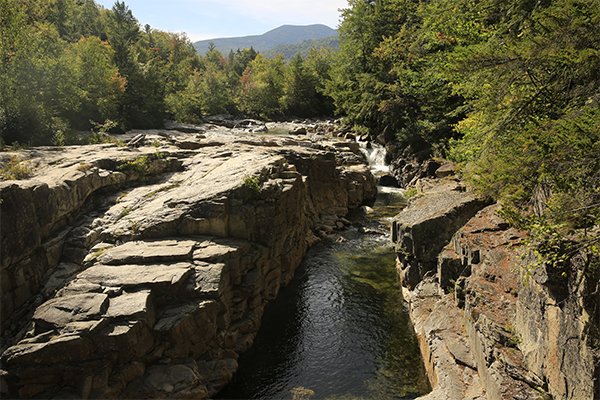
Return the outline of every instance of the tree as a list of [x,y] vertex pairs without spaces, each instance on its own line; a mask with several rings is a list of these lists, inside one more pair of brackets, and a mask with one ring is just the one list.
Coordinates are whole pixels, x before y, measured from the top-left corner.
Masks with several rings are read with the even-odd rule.
[[[543,173],[545,160],[555,158],[552,150],[561,143],[567,143],[579,136],[574,132],[554,139],[545,132],[555,132],[556,127],[565,124],[579,127],[591,139],[596,127],[590,125],[589,114],[582,109],[598,107],[600,88],[599,54],[600,32],[596,23],[600,21],[600,6],[597,2],[582,0],[564,0],[532,4],[521,2],[514,8],[501,2],[489,1],[473,11],[487,10],[488,14],[480,13],[480,19],[489,20],[496,16],[493,33],[484,41],[459,48],[451,57],[451,66],[460,79],[453,87],[465,96],[472,111],[456,128],[465,137],[454,146],[453,156],[458,160],[477,162],[484,176],[493,176],[492,185],[479,184],[482,190],[497,198],[514,196],[515,201],[525,201],[532,193],[533,188],[549,178],[563,179],[566,169],[559,175]],[[506,173],[508,161],[523,172]],[[577,148],[577,139],[572,145]]]
[[268,118],[281,113],[280,100],[283,94],[284,76],[284,70],[285,66],[282,57],[278,57],[274,59],[266,59],[260,53],[249,65],[241,79],[242,84],[239,99],[239,106],[242,111],[251,115]]
[[[454,143],[450,155],[455,161],[471,165],[466,176],[478,191],[503,202],[502,216],[517,227],[529,231],[532,241],[530,249],[540,257],[535,265],[544,264],[557,268],[566,285],[572,282],[573,272],[571,266],[580,265],[584,275],[597,285],[600,266],[597,227],[600,223],[600,86],[600,4],[594,1],[580,0],[562,0],[543,2],[505,2],[490,0],[477,3],[463,2],[472,17],[471,30],[456,30],[462,24],[451,24],[439,33],[442,39],[462,42],[448,57],[449,72],[454,75],[454,90],[464,96],[468,108],[466,117],[457,124],[456,129],[463,137]],[[575,256],[584,262],[569,264]],[[590,294],[598,288],[591,287]]]
[[331,71],[333,64],[333,54],[329,48],[319,48],[313,47],[309,52],[308,56],[305,63],[306,67],[310,72],[314,78],[316,97],[315,102],[316,100],[315,108],[318,115],[326,115],[330,116],[334,114],[335,110],[332,98],[326,94],[326,82],[331,79]]
[[202,75],[197,72],[189,76],[187,85],[184,90],[167,94],[166,99],[166,104],[168,111],[169,117],[179,122],[190,123],[199,123],[202,121],[203,109],[202,102],[203,100],[201,88]]
[[318,112],[317,103],[316,76],[305,66],[305,62],[301,55],[297,54],[292,60],[285,71],[285,80],[283,90],[283,96],[281,100],[283,110],[293,115],[304,117],[313,115]]
[[114,53],[113,60],[118,69],[121,76],[126,79],[125,94],[120,97],[119,108],[119,121],[121,129],[140,128],[148,128],[162,126],[165,113],[165,88],[163,80],[164,76],[161,70],[162,61],[156,58],[149,59],[145,57],[143,69],[138,60],[138,55],[143,52],[136,48],[141,35],[137,19],[133,15],[130,9],[122,2],[117,1],[113,7],[108,19],[108,38]]
[[94,36],[88,38],[82,37],[78,42],[73,44],[66,55],[74,66],[73,72],[77,88],[77,96],[78,102],[77,113],[70,118],[73,127],[83,130],[89,128],[89,121],[104,121],[108,119],[117,120],[117,106],[120,97],[125,92],[125,80],[119,75],[118,70],[112,62],[114,52],[110,46]]
[[227,70],[222,70],[219,66],[212,63],[207,63],[205,70],[203,72],[198,89],[201,99],[202,107],[206,114],[211,115],[226,113],[235,113],[235,106],[231,89],[227,80]]
[[3,28],[0,32],[1,59],[0,64],[0,132],[4,141],[8,143],[15,142],[49,143],[49,139],[52,135],[52,118],[71,101],[68,95],[72,93],[73,84],[70,73],[63,68],[70,67],[61,56],[66,45],[60,39],[54,26],[46,22],[44,10],[38,2],[7,0],[0,3],[0,18]]

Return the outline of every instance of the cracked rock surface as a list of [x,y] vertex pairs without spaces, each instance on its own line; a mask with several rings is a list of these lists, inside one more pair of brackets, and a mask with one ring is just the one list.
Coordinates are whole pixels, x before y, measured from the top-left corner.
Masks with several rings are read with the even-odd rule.
[[[398,256],[397,267],[403,283],[403,289],[433,390],[422,400],[453,399],[485,399],[502,400],[549,398],[565,400],[594,398],[594,352],[589,343],[586,328],[591,321],[584,306],[586,299],[586,281],[577,270],[572,277],[552,277],[552,267],[538,267],[530,277],[525,267],[531,260],[522,244],[527,235],[510,226],[497,215],[500,205],[490,205],[472,194],[456,191],[457,183],[443,181],[433,185],[395,218],[392,233]],[[568,296],[557,290],[570,291]]]
[[37,168],[29,180],[0,182],[2,201],[2,394],[23,398],[161,398],[165,397],[206,398],[216,394],[231,378],[237,367],[237,357],[252,345],[266,303],[276,297],[280,287],[288,283],[309,246],[321,237],[326,220],[339,221],[349,210],[375,198],[376,191],[371,173],[354,145],[288,137],[237,135],[215,127],[200,133],[146,131],[145,142],[161,146],[118,147],[110,144],[22,151],[19,155]]

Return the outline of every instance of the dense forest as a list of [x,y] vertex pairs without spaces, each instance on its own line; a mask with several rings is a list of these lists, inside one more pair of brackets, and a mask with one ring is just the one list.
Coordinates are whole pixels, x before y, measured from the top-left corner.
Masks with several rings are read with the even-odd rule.
[[[161,126],[166,119],[194,123],[209,114],[228,113],[260,117],[340,115],[357,131],[373,135],[384,134],[397,150],[410,149],[427,155],[448,157],[463,167],[464,175],[481,193],[505,201],[504,217],[543,236],[558,265],[571,253],[565,251],[563,237],[599,224],[600,212],[600,3],[596,0],[379,0],[351,0],[342,12],[337,52],[313,48],[306,57],[298,55],[286,63],[281,55],[270,59],[250,48],[224,55],[213,48],[199,56],[185,35],[164,32],[140,25],[125,3],[117,1],[111,10],[102,8],[92,0],[3,0],[0,4],[1,35],[0,40],[0,132],[3,143],[64,144],[75,130],[147,128]],[[577,245],[597,255],[597,231],[586,229],[586,239]],[[522,213],[523,208],[537,210],[535,214]]]
[[338,35],[319,39],[307,40],[298,43],[278,45],[273,48],[260,52],[267,58],[274,58],[282,54],[285,60],[288,64],[293,58],[299,54],[306,59],[314,49],[318,49],[323,48],[331,50],[335,52],[339,49],[339,44]]
[[281,56],[270,60],[250,48],[223,55],[212,47],[203,55],[197,55],[193,45],[185,34],[169,33],[141,26],[125,3],[117,1],[111,9],[105,9],[91,0],[7,0],[0,3],[1,36],[0,85],[0,133],[4,143],[48,144],[52,142],[69,141],[73,131],[108,128],[124,131],[133,128],[146,128],[162,126],[166,118],[189,123],[198,122],[207,114],[239,113],[266,118],[287,114],[303,116],[333,113],[332,100],[324,95],[322,83],[328,79],[332,55],[326,50],[312,50],[307,58],[296,57],[286,65]]

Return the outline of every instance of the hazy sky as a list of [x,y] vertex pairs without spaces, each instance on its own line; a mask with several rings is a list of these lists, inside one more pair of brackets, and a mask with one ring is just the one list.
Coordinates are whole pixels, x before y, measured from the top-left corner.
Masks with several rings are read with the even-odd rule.
[[[252,35],[259,35],[284,24],[297,25],[324,24],[334,29],[338,28],[340,16],[339,9],[348,7],[347,0],[296,0],[290,1],[272,0],[124,0],[126,4],[143,27],[146,23],[154,28],[171,32],[185,32],[192,41],[224,37],[232,37]],[[116,0],[96,0],[96,3],[111,9]]]

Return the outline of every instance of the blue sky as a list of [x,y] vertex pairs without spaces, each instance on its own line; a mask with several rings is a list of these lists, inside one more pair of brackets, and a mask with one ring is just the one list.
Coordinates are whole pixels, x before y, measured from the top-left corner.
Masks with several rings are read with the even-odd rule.
[[[232,37],[254,35],[259,35],[285,24],[298,25],[324,24],[334,29],[338,27],[340,20],[340,8],[348,8],[347,0],[295,0],[291,1],[269,0],[124,0],[126,4],[143,27],[146,23],[154,28],[171,32],[185,32],[192,41],[225,37]],[[110,9],[114,5],[115,0],[95,0],[98,4]]]

